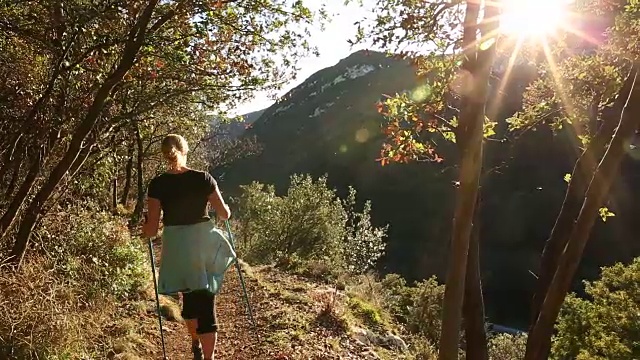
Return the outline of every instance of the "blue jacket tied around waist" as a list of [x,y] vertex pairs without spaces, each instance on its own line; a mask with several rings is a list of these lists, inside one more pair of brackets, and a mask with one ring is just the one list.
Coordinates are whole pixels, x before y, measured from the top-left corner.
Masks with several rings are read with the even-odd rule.
[[216,295],[221,290],[225,272],[237,259],[235,251],[221,230],[216,228],[211,221],[201,223],[190,225],[166,226],[163,231],[162,242],[161,262],[158,280],[158,292],[165,295],[205,289]]

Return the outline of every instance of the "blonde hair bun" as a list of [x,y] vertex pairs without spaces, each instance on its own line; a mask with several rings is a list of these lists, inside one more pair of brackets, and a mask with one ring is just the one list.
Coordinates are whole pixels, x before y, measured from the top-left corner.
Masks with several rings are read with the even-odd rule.
[[180,135],[174,134],[168,134],[163,140],[161,144],[161,150],[165,159],[169,162],[170,167],[174,168],[184,166],[186,161],[186,156],[189,150],[188,144],[184,137]]

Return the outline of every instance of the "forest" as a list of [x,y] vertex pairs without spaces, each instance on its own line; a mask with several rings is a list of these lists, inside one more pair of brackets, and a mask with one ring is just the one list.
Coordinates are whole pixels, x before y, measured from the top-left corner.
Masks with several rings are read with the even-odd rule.
[[[103,358],[114,346],[104,317],[125,318],[128,310],[117,304],[139,301],[151,279],[140,228],[149,180],[165,170],[158,145],[167,134],[180,133],[190,142],[189,166],[213,172],[229,168],[265,151],[256,137],[235,135],[231,110],[261,91],[276,93],[297,76],[299,61],[317,52],[308,40],[312,27],[332,21],[327,10],[313,10],[303,1],[276,0],[146,1],[7,1],[0,8],[0,166],[0,356],[7,358]],[[505,184],[487,182],[503,163],[497,142],[529,141],[535,153],[556,145],[571,149],[570,172],[559,174],[562,187],[548,201],[557,204],[558,212],[532,213],[530,217],[553,224],[532,261],[536,269],[525,339],[516,355],[524,360],[561,359],[632,359],[640,355],[638,322],[637,261],[628,258],[614,259],[578,297],[573,291],[589,241],[602,223],[624,218],[632,223],[638,209],[629,204],[637,165],[636,137],[640,129],[640,91],[637,82],[640,59],[640,3],[636,0],[596,0],[569,2],[509,0],[377,0],[365,19],[357,19],[358,31],[345,41],[368,44],[412,65],[419,88],[411,92],[383,93],[370,110],[377,115],[378,156],[367,160],[382,168],[405,166],[426,174],[442,163],[451,167],[451,186],[441,193],[452,201],[446,220],[451,224],[441,287],[424,279],[393,294],[394,316],[414,336],[429,338],[431,356],[416,350],[415,359],[497,359],[487,327],[483,278],[482,224],[499,221],[494,214],[509,211],[483,195]],[[373,273],[384,249],[395,245],[384,241],[393,224],[378,226],[367,192],[355,187],[338,193],[328,188],[326,179],[292,174],[286,195],[269,184],[253,183],[236,187],[233,225],[241,240],[240,251],[252,265],[274,264],[290,270],[300,261],[338,269],[341,274],[326,274],[324,281],[342,283],[345,277]],[[510,76],[524,76],[514,65],[516,58],[528,60],[531,76],[514,111],[512,90],[505,85]],[[411,315],[425,305],[420,324],[411,323]],[[516,163],[509,166],[525,173],[530,170]],[[373,280],[378,285],[394,277]]]

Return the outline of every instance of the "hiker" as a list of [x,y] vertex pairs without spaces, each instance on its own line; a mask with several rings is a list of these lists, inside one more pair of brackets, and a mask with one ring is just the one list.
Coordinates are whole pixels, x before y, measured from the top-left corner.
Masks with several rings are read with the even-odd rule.
[[186,166],[188,147],[187,141],[181,135],[171,134],[165,137],[161,144],[161,150],[168,167],[166,172],[153,178],[149,184],[147,204],[147,219],[143,227],[143,236],[154,237],[158,234],[161,209],[163,225],[161,262],[158,280],[158,293],[174,295],[182,292],[183,306],[182,315],[191,338],[194,360],[213,360],[217,338],[217,324],[215,308],[215,295],[219,290],[224,272],[235,260],[235,253],[220,230],[216,229],[210,218],[207,205],[210,204],[219,220],[227,220],[230,216],[230,209],[223,199],[215,180],[209,173],[192,169]]

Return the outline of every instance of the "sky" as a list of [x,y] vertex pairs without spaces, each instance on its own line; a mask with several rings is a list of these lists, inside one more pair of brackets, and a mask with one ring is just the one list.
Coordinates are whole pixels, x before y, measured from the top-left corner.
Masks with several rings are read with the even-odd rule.
[[[355,22],[362,19],[365,15],[365,9],[361,7],[355,1],[345,6],[343,0],[326,0],[326,8],[331,16],[331,21],[325,25],[326,29],[322,30],[318,27],[313,29],[309,40],[312,45],[317,46],[320,54],[319,58],[314,55],[301,59],[298,63],[300,70],[297,74],[297,78],[280,90],[279,95],[281,96],[304,81],[315,72],[334,65],[342,59],[354,52],[363,48],[363,46],[351,47],[346,40],[355,38],[356,30]],[[268,97],[266,93],[257,92],[253,99],[236,107],[233,112],[237,115],[244,114],[265,108],[271,105],[274,101]],[[320,1],[316,0],[307,1],[307,6],[314,10],[318,8]]]

